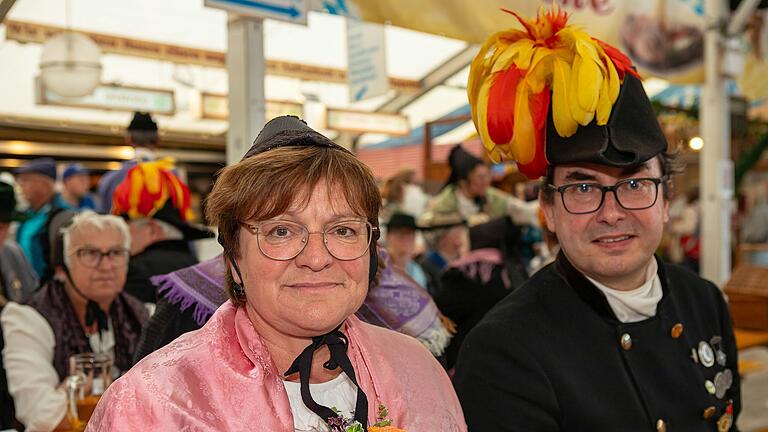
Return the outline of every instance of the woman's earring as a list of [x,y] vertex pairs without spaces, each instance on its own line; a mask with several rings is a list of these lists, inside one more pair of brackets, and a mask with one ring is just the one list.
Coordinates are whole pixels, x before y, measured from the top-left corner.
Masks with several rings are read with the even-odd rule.
[[232,289],[235,296],[236,297],[240,298],[245,297],[245,291],[243,285],[239,283],[233,282],[233,286]]

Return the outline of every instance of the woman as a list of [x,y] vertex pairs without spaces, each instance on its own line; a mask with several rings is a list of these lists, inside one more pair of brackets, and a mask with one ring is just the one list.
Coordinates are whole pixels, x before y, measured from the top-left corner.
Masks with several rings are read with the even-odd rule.
[[[148,356],[108,389],[98,406],[87,430],[164,430],[273,431],[322,430],[344,431],[356,421],[363,430],[385,416],[396,426],[410,431],[466,431],[463,414],[448,379],[430,353],[415,339],[363,323],[352,315],[362,304],[377,263],[375,247],[380,198],[371,172],[349,152],[316,132],[294,117],[282,117],[269,121],[241,162],[223,170],[206,203],[208,220],[219,228],[219,240],[224,246],[227,265],[226,286],[231,300],[220,307],[201,330],[188,333]],[[389,411],[386,415],[378,409],[383,405]]]
[[504,192],[491,186],[491,173],[489,167],[480,159],[465,151],[460,145],[456,145],[451,151],[448,158],[448,163],[451,169],[450,177],[439,194],[433,198],[429,205],[429,210],[435,213],[446,213],[457,212],[472,226],[507,214],[510,196]]
[[49,227],[51,256],[50,263],[55,275],[23,305],[8,302],[0,316],[5,342],[3,357],[10,393],[15,401],[16,417],[31,431],[49,431],[59,428],[68,429],[68,423],[65,417],[66,397],[61,383],[69,374],[69,357],[75,354],[89,352],[111,354],[118,371],[130,369],[133,354],[142,326],[148,318],[146,308],[137,300],[121,292],[126,279],[130,240],[127,224],[117,216],[101,215],[88,211],[75,215],[71,211],[65,210],[53,215]]

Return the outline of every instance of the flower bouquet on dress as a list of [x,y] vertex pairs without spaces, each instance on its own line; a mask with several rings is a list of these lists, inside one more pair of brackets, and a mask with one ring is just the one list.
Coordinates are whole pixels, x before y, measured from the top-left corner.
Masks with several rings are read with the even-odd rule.
[[[392,426],[392,419],[387,419],[388,413],[386,407],[381,403],[378,408],[377,422],[374,424],[368,427],[367,432],[406,432],[406,430]],[[340,416],[328,419],[327,423],[330,427],[330,432],[365,432],[365,430],[359,422]]]

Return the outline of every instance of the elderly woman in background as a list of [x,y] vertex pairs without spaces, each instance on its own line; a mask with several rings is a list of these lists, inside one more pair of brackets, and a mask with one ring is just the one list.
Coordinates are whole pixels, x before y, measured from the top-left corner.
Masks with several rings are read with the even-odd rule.
[[219,308],[202,329],[183,335],[169,345],[147,356],[105,392],[87,430],[123,430],[312,431],[374,430],[386,416],[392,425],[411,431],[466,431],[463,415],[448,378],[431,354],[415,339],[362,322],[353,316],[364,300],[377,265],[376,242],[380,197],[370,170],[352,154],[291,116],[269,121],[241,162],[224,169],[207,201],[208,221],[218,226],[227,261],[226,286],[231,299]]
[[10,393],[15,401],[16,417],[31,431],[50,431],[59,428],[67,428],[65,392],[60,384],[69,373],[68,364],[71,355],[88,352],[106,353],[112,356],[118,370],[127,370],[131,365],[131,360],[142,326],[148,317],[146,309],[139,301],[121,293],[125,282],[129,255],[130,239],[127,224],[118,217],[86,211],[76,215],[70,211],[64,210],[52,215],[48,228],[51,253],[50,262],[54,269],[54,276],[24,304],[8,303],[0,316],[5,342],[3,357]]

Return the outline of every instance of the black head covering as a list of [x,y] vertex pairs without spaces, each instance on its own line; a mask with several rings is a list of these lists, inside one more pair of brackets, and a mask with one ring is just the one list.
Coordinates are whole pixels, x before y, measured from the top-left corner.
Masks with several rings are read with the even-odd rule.
[[[183,220],[179,209],[174,207],[170,197],[161,208],[151,216],[151,218],[163,221],[175,227],[182,233],[184,240],[190,241],[214,237],[214,233],[205,227],[190,223]],[[127,214],[123,214],[122,217],[127,220],[130,219]]]
[[387,223],[386,226],[388,230],[399,228],[410,228],[414,230],[418,229],[415,218],[411,215],[404,213],[398,213],[393,214]]
[[157,125],[149,113],[143,112],[135,112],[131,122],[128,127],[127,126],[128,131],[153,131],[157,133],[158,129]]
[[627,73],[606,125],[598,126],[595,119],[586,126],[579,126],[572,137],[562,137],[556,132],[550,107],[547,124],[546,155],[550,165],[577,163],[591,163],[619,167],[632,167],[637,166],[667,149],[667,142],[659,124],[656,115],[639,79]]
[[[313,342],[296,358],[284,375],[287,376],[299,372],[301,397],[305,406],[325,421],[340,417],[331,408],[321,405],[314,401],[309,389],[309,380],[314,352],[326,345],[330,348],[331,359],[323,365],[330,371],[340,367],[358,388],[354,417],[367,431],[367,397],[357,382],[355,372],[347,353],[348,342],[346,337],[339,329],[341,324],[331,332],[311,338]],[[349,151],[311,128],[302,120],[294,116],[282,116],[271,120],[266,124],[242,159],[243,160],[258,154],[280,147],[325,147],[349,153]],[[370,248],[371,254],[369,273],[369,283],[374,280],[379,263],[375,244]],[[224,249],[224,253],[231,263],[241,282],[243,280],[236,262],[231,256],[231,252],[219,235],[219,242]],[[374,231],[373,244],[378,238],[378,231]]]
[[445,186],[456,183],[460,180],[466,180],[475,167],[484,163],[482,160],[469,153],[459,144],[452,148],[448,157],[448,163],[451,169],[451,174]]
[[8,222],[17,221],[23,219],[21,215],[16,210],[16,198],[13,186],[7,183],[0,181],[0,222]]

